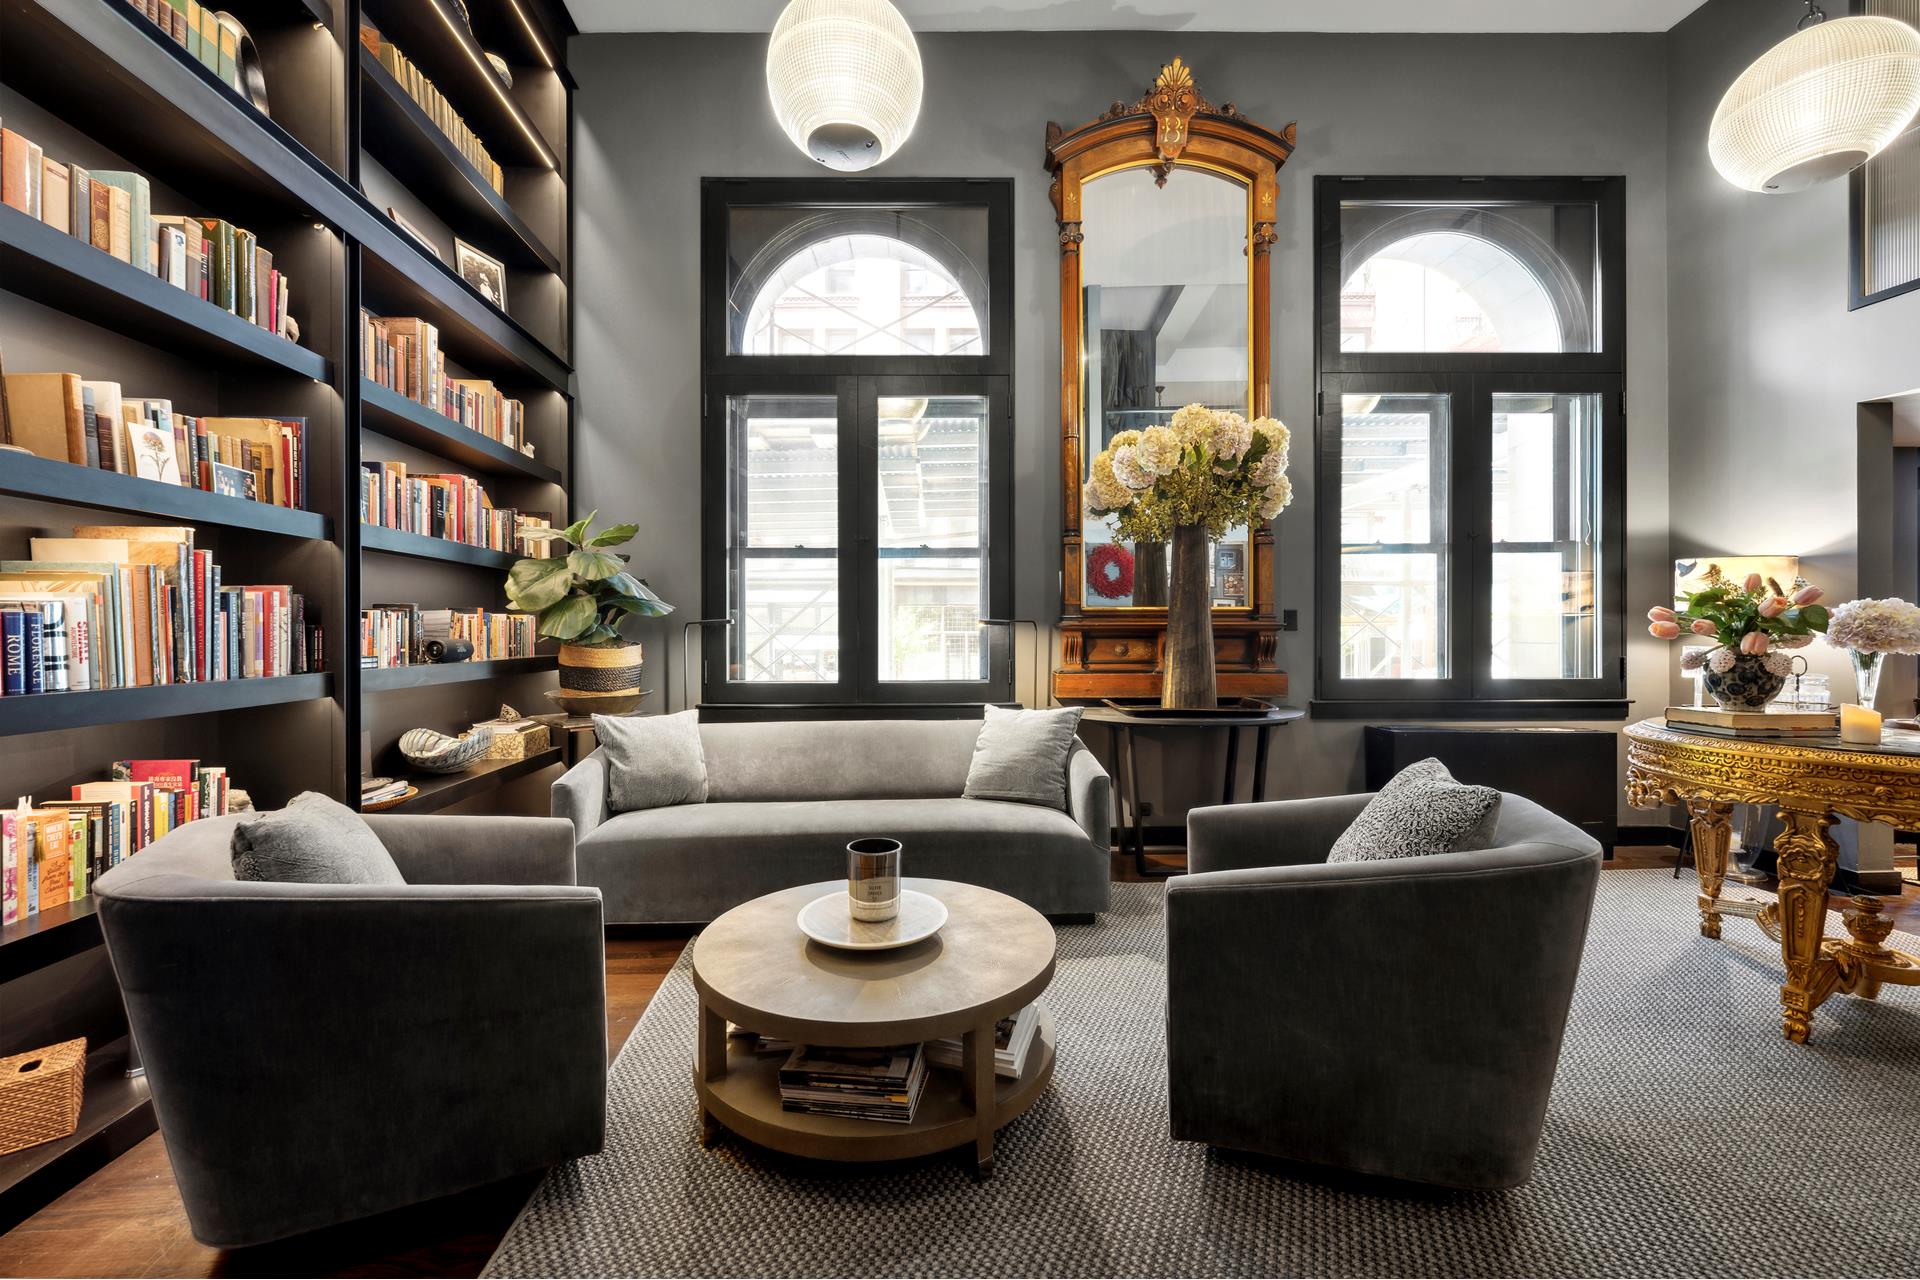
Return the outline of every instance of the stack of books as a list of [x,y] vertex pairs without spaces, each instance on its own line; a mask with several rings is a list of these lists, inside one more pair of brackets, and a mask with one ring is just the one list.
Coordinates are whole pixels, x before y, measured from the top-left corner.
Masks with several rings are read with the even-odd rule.
[[377,317],[363,307],[360,312],[363,371],[371,380],[516,451],[528,452],[524,402],[504,396],[490,380],[449,377],[439,343],[438,327],[418,317]]
[[92,880],[175,828],[200,818],[229,813],[230,790],[225,766],[206,766],[193,759],[115,761],[110,779],[72,785],[70,800],[35,805],[24,801],[18,809],[0,815],[0,886],[5,892],[0,922],[12,924],[58,903],[85,897]]
[[413,604],[382,604],[361,611],[361,667],[366,668],[402,667],[427,661],[422,652],[429,641],[463,640],[473,645],[472,662],[535,656],[538,637],[536,615],[514,612],[500,613],[483,610],[422,609]]
[[[1040,1020],[1039,1004],[1026,1006],[1014,1015],[1000,1020],[996,1027],[995,1062],[996,1075],[1008,1078],[1018,1078],[1024,1071]],[[960,1039],[930,1041],[927,1046],[928,1057],[933,1066],[957,1070],[963,1068],[963,1047]]]
[[466,124],[432,83],[390,42],[386,41],[376,28],[363,21],[360,30],[361,41],[428,116],[436,128],[452,141],[461,154],[497,193],[504,193],[504,171],[492,158],[477,136]]
[[286,585],[228,586],[210,552],[195,549],[193,528],[157,526],[80,526],[71,538],[32,538],[30,561],[0,561],[0,697],[298,674],[323,668],[324,638],[317,621],[307,618],[304,597]]
[[1796,706],[1754,711],[1723,710],[1717,707],[1691,707],[1669,706],[1664,717],[1668,725],[1694,731],[1726,736],[1833,736],[1839,732],[1840,714],[1837,708],[1809,708]]
[[244,30],[231,16],[212,7],[203,6],[196,0],[126,0],[131,9],[159,27],[160,31],[180,45],[237,93],[245,97],[246,91],[241,78],[239,46]]
[[455,473],[410,474],[403,462],[362,461],[360,512],[364,523],[500,551],[513,551],[517,542],[516,512],[510,508],[496,508],[482,486],[471,477]]
[[797,1046],[779,1070],[779,1087],[783,1110],[905,1124],[912,1122],[925,1087],[929,1063],[924,1043],[902,1046],[859,1049]]
[[87,380],[72,372],[9,373],[0,378],[0,422],[6,423],[7,440],[37,456],[175,485],[303,510],[307,503],[306,426],[305,418],[247,418],[178,414],[170,399],[126,397],[117,381]]
[[12,130],[0,128],[0,201],[62,232],[287,340],[297,340],[299,328],[290,315],[290,280],[274,266],[272,253],[259,245],[253,233],[216,218],[153,213],[150,182],[144,175],[128,171],[90,170],[47,157],[39,145]]
[[369,808],[404,797],[411,786],[406,780],[379,776],[363,777],[360,803],[362,808]]

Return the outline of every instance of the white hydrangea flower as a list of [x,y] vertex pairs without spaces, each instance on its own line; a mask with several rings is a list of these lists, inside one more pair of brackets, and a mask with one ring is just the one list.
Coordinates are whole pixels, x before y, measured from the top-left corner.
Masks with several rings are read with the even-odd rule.
[[1155,476],[1139,464],[1136,457],[1137,444],[1125,444],[1113,449],[1111,453],[1111,467],[1116,480],[1128,489],[1136,491],[1148,489],[1152,486]]
[[1182,407],[1173,414],[1169,427],[1184,444],[1205,444],[1211,439],[1217,416],[1214,411],[1199,403],[1193,403]]
[[1701,648],[1683,650],[1680,666],[1683,671],[1694,671],[1706,666],[1710,650]]
[[1853,651],[1909,654],[1920,653],[1920,606],[1895,598],[1861,599],[1841,604],[1832,611],[1827,636],[1829,644]]
[[1254,432],[1250,424],[1238,413],[1229,412],[1219,416],[1211,434],[1210,447],[1216,458],[1225,461],[1236,461],[1244,455],[1252,443]]
[[1182,441],[1174,431],[1164,426],[1151,426],[1142,431],[1139,442],[1133,446],[1135,463],[1143,470],[1156,477],[1168,475],[1178,467],[1182,453]]
[[1292,496],[1292,487],[1289,479],[1283,474],[1264,488],[1256,509],[1257,517],[1262,521],[1271,520],[1290,504]]
[[1714,651],[1708,661],[1708,668],[1716,673],[1723,674],[1728,671],[1735,665],[1736,653],[1730,648],[1723,647]]
[[1290,442],[1290,430],[1278,420],[1270,417],[1260,417],[1249,424],[1252,430],[1266,437],[1268,441],[1269,456],[1279,455],[1284,461]]
[[1791,674],[1793,657],[1791,653],[1770,649],[1761,659],[1764,668],[1771,673],[1783,677]]

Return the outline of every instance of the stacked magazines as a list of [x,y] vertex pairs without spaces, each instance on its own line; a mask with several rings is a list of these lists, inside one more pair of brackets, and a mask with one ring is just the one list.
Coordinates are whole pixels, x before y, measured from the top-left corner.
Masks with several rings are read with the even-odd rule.
[[[1024,1071],[1040,1020],[1040,1006],[1033,1003],[1008,1018],[1002,1018],[996,1026],[995,1049],[995,1072],[999,1077],[1018,1078]],[[933,1066],[957,1070],[963,1068],[963,1053],[960,1038],[927,1042],[927,1057]]]
[[928,1070],[927,1045],[915,1044],[880,1048],[838,1048],[796,1046],[778,1073],[782,1110],[911,1124],[925,1086]]

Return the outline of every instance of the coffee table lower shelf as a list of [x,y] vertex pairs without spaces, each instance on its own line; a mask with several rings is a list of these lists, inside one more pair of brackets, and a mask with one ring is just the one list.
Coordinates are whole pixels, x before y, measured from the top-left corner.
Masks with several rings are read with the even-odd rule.
[[[755,1054],[735,1041],[728,1044],[726,1074],[705,1081],[695,1069],[695,1082],[703,1111],[703,1131],[709,1120],[754,1143],[789,1155],[848,1162],[866,1162],[913,1158],[976,1144],[994,1131],[1027,1110],[1051,1080],[1055,1058],[1055,1031],[1043,1006],[1025,1072],[1018,1078],[995,1077],[995,1098],[988,1135],[981,1134],[979,1118],[965,1098],[961,1072],[942,1068],[932,1068],[913,1122],[904,1124],[782,1110],[777,1076],[785,1054]],[[991,1173],[990,1153],[979,1172]]]

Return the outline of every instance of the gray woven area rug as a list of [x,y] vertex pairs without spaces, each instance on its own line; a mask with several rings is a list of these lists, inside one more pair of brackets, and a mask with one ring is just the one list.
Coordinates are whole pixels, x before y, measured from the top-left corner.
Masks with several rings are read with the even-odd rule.
[[994,1180],[977,1185],[956,1157],[869,1169],[809,1166],[763,1153],[730,1136],[712,1151],[699,1148],[691,1072],[695,1001],[683,955],[612,1068],[607,1150],[552,1173],[489,1263],[489,1275],[918,1276],[1458,1275],[1908,1275],[1920,1273],[1920,1184],[1912,1175],[1920,1140],[1920,988],[1889,988],[1877,1004],[1838,996],[1818,1011],[1812,1046],[1789,1046],[1777,1030],[1778,954],[1749,921],[1727,919],[1725,943],[1702,940],[1693,926],[1694,880],[1642,869],[1605,873],[1535,1179],[1506,1194],[1425,1193],[1340,1183],[1167,1138],[1160,885],[1115,885],[1113,911],[1094,925],[1061,928],[1059,973],[1048,994],[1062,1049],[1051,1092],[1001,1133]]

